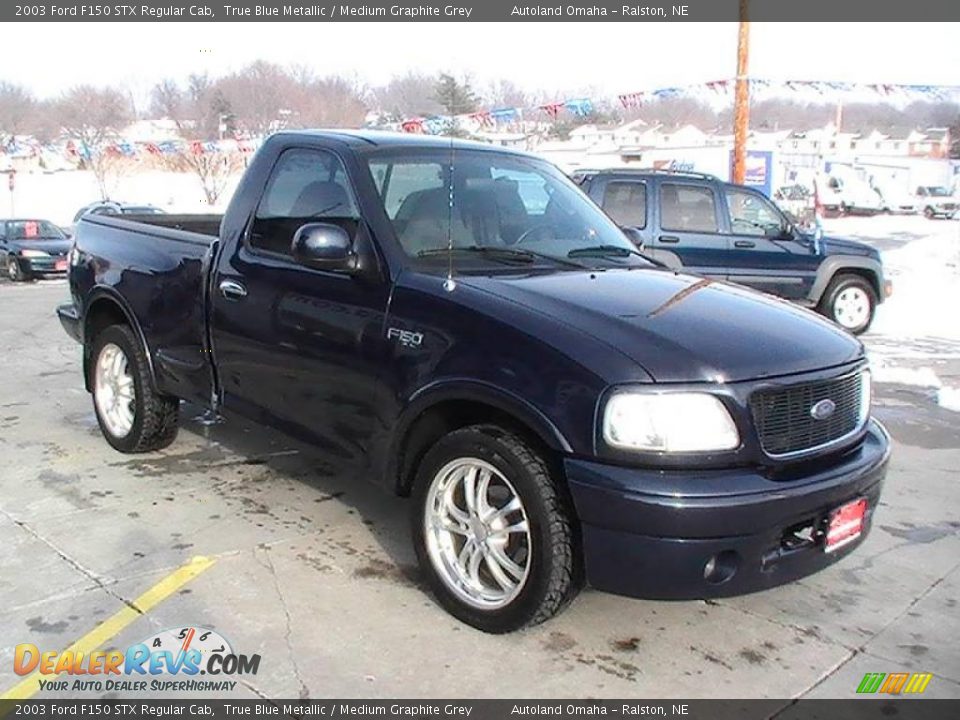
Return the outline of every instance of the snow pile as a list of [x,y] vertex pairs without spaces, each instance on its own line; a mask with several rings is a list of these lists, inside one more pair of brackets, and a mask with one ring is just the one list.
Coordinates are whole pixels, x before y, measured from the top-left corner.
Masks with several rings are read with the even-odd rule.
[[944,381],[931,365],[944,366],[947,370],[960,364],[960,222],[945,220],[930,220],[917,216],[881,216],[869,218],[844,218],[827,221],[824,229],[826,234],[860,240],[880,249],[887,279],[893,281],[893,295],[879,307],[873,327],[862,339],[867,347],[875,382],[908,385],[936,390],[939,406],[960,413],[960,388]]

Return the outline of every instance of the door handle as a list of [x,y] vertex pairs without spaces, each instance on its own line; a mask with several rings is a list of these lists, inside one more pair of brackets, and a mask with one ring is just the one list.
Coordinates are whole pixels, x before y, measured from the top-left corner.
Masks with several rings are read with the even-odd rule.
[[753,241],[742,240],[734,241],[734,246],[737,248],[752,248],[756,247],[756,243]]
[[235,281],[229,280],[224,280],[220,282],[219,287],[221,294],[226,298],[236,300],[241,299],[247,296],[247,290],[243,285]]
[[667,243],[679,243],[680,240],[679,237],[670,235],[661,235],[659,238],[660,242]]

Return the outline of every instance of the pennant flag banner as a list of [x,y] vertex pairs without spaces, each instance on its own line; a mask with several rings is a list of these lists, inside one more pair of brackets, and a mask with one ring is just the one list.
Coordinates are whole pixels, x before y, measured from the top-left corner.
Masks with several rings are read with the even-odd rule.
[[568,100],[563,103],[564,108],[573,114],[579,117],[584,117],[593,113],[594,109],[593,103],[590,99],[584,98]]
[[[545,122],[574,119],[587,122],[599,112],[609,112],[616,109],[635,110],[654,102],[679,98],[691,98],[714,105],[731,101],[736,79],[721,79],[697,84],[644,89],[608,97],[577,97],[545,103],[528,108],[512,107],[481,109],[455,116],[408,117],[392,127],[407,133],[440,134],[456,130],[470,132],[488,132],[524,123],[525,117],[533,128]],[[186,153],[198,156],[214,153],[253,153],[259,145],[260,138],[232,138],[216,140],[190,140],[174,139],[150,142],[117,139],[97,147],[90,147],[80,138],[70,137],[46,146],[29,136],[0,136],[0,154],[13,159],[37,158],[43,154],[59,156],[74,164],[90,161],[100,155],[136,159],[149,157],[156,158]],[[960,87],[924,84],[858,83],[839,81],[748,78],[751,94],[761,99],[785,98],[802,102],[872,102],[881,101],[900,104],[919,101],[960,103]]]
[[501,108],[490,111],[489,115],[495,124],[509,124],[517,122],[522,118],[522,113],[520,108]]

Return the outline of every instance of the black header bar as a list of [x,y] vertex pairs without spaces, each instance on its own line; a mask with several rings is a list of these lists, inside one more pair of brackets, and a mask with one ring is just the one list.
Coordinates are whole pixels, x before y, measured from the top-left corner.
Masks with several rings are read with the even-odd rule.
[[[620,2],[608,1],[565,3],[546,0],[536,3],[513,0],[452,0],[448,2],[371,0],[362,1],[300,0],[232,0],[228,3],[204,1],[152,0],[124,3],[83,2],[78,0],[38,0],[19,2],[3,1],[0,5],[0,22],[264,22],[414,22],[433,21],[478,22],[501,21],[530,22],[696,22],[735,21],[739,19],[740,0],[695,0]],[[960,2],[950,0],[748,0],[748,17],[751,21],[768,22],[822,21],[827,22],[937,22],[960,21]],[[816,45],[815,38],[798,36],[798,44],[810,43],[812,52]],[[863,31],[851,26],[851,33]]]

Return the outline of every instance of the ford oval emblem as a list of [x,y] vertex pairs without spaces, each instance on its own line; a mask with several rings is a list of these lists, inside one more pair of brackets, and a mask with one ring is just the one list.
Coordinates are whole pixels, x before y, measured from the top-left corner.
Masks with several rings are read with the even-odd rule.
[[817,420],[823,420],[827,419],[833,415],[836,409],[836,405],[835,402],[829,399],[824,399],[814,404],[810,410],[810,415]]

